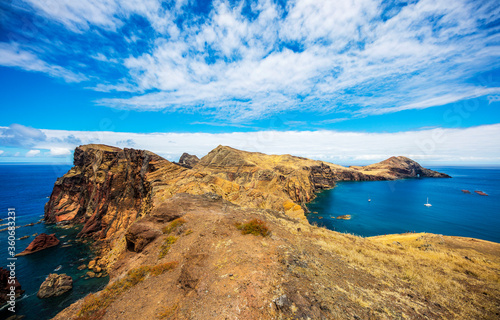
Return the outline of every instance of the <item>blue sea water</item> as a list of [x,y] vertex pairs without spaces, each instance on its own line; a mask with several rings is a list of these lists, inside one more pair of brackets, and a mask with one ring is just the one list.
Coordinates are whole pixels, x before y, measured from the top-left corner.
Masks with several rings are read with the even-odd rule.
[[[54,225],[36,224],[32,226],[24,226],[30,223],[39,221],[43,217],[45,204],[50,196],[55,181],[72,167],[68,165],[0,165],[0,218],[4,219],[0,225],[7,223],[8,208],[15,208],[17,225],[22,227],[16,230],[16,239],[26,235],[31,235],[26,239],[16,241],[16,253],[24,250],[34,238],[33,233],[55,233],[57,238],[61,241],[59,245],[30,255],[18,257],[16,263],[16,275],[25,293],[22,297],[16,301],[16,315],[25,315],[25,320],[39,320],[50,319],[61,310],[90,292],[94,292],[103,288],[110,279],[106,278],[97,278],[84,280],[83,276],[87,270],[78,270],[77,267],[89,261],[93,254],[90,245],[75,240],[79,228],[63,229]],[[39,299],[36,295],[41,284],[50,273],[65,273],[73,277],[73,289],[59,297],[44,299]],[[0,235],[0,267],[4,268],[9,264],[8,257],[7,231],[2,231]],[[0,319],[5,319],[13,314],[5,308],[0,313]],[[61,265],[60,271],[53,271]],[[1,230],[8,226],[0,226]],[[64,247],[65,243],[72,245]]]
[[[307,216],[309,221],[332,230],[364,236],[372,236],[412,231],[419,232],[427,232],[446,235],[471,237],[500,243],[500,167],[437,167],[431,169],[450,174],[451,179],[426,178],[389,181],[339,182],[335,188],[321,192],[318,196],[308,207],[312,213]],[[340,215],[351,215],[351,220],[335,219]],[[475,190],[484,191],[488,196],[476,195]],[[471,194],[462,193],[462,189],[470,190]],[[431,207],[424,206],[428,197]]]

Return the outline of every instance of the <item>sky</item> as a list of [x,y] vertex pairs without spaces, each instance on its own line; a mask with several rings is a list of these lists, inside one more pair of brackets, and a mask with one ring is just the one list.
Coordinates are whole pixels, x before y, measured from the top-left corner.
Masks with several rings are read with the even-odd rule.
[[349,0],[343,1],[300,0],[211,1],[106,0],[0,0],[0,163],[71,163],[73,148],[85,143],[102,143],[124,147],[150,150],[174,161],[184,152],[202,156],[220,144],[251,151],[302,156],[344,164],[366,164],[380,161],[392,155],[406,155],[426,165],[500,164],[500,6],[497,1],[449,1],[445,0],[397,1]]

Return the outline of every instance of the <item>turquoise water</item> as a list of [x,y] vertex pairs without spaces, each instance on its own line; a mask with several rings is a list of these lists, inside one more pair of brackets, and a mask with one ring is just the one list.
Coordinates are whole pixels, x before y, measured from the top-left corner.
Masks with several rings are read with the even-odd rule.
[[[472,237],[496,242],[500,242],[500,167],[437,167],[432,169],[452,175],[452,179],[438,179],[428,178],[391,181],[339,182],[334,189],[323,191],[308,207],[312,213],[307,216],[309,221],[332,230],[364,236],[371,236],[406,232],[408,231],[436,233],[446,235]],[[340,215],[351,215],[351,220],[341,220],[333,218]],[[473,192],[479,190],[486,192],[490,196],[482,196]],[[461,189],[471,190],[471,194],[462,193]],[[426,207],[427,196],[432,206]]]
[[[33,226],[25,226],[16,230],[16,239],[29,234],[29,239],[16,240],[16,252],[18,253],[25,249],[34,238],[33,233],[55,233],[57,238],[61,241],[59,245],[30,255],[18,257],[16,264],[16,275],[25,293],[16,303],[16,314],[26,316],[25,320],[39,320],[50,319],[62,309],[91,292],[98,291],[106,285],[108,278],[88,279],[81,278],[87,270],[78,271],[77,267],[89,261],[92,254],[90,245],[75,240],[79,228],[65,229],[41,223]],[[68,171],[71,166],[45,165],[0,165],[0,218],[6,219],[8,208],[14,207],[16,211],[16,225],[23,226],[30,223],[39,221],[43,216],[45,203],[47,202],[56,179]],[[39,299],[36,295],[40,285],[49,273],[65,273],[73,277],[73,289],[61,296],[47,299]],[[0,235],[0,266],[5,268],[8,263],[7,239],[8,235],[4,230]],[[4,308],[0,313],[0,319],[4,319],[13,314]],[[54,271],[58,266],[62,266],[58,272]],[[72,246],[63,247],[64,242]],[[3,220],[0,224],[4,224],[8,220]],[[7,226],[0,226],[1,230]]]

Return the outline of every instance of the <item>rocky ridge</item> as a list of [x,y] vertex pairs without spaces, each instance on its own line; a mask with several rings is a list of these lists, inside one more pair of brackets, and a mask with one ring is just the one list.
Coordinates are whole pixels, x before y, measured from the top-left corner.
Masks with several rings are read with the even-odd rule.
[[87,145],[76,148],[74,158],[74,167],[66,174],[56,181],[51,197],[45,208],[45,222],[67,222],[85,224],[80,235],[102,239],[107,238],[119,231],[124,231],[137,219],[145,215],[156,205],[178,193],[203,194],[211,192],[219,195],[228,201],[242,206],[283,211],[289,216],[305,221],[306,203],[310,202],[318,191],[334,187],[336,181],[353,180],[351,181],[382,180],[422,176],[444,177],[446,175],[423,168],[417,163],[405,157],[392,158],[371,166],[348,168],[325,162],[287,155],[270,155],[254,152],[247,152],[224,146],[217,147],[199,161],[197,157],[184,153],[178,163],[170,162],[149,151],[130,149],[123,149],[102,145]]

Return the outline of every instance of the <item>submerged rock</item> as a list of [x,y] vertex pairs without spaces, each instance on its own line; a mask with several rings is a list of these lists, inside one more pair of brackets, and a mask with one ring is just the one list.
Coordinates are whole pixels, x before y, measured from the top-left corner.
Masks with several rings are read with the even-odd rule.
[[73,285],[73,281],[71,277],[65,274],[49,274],[45,281],[41,284],[40,288],[37,294],[37,297],[42,299],[51,297],[55,296],[59,296],[72,289]]
[[351,215],[339,215],[341,216],[337,216],[336,219],[349,220],[351,219]]
[[55,237],[55,234],[52,234],[48,235],[44,233],[43,233],[39,235],[28,245],[28,246],[24,251],[16,255],[17,256],[21,256],[33,253],[59,244],[59,240]]

